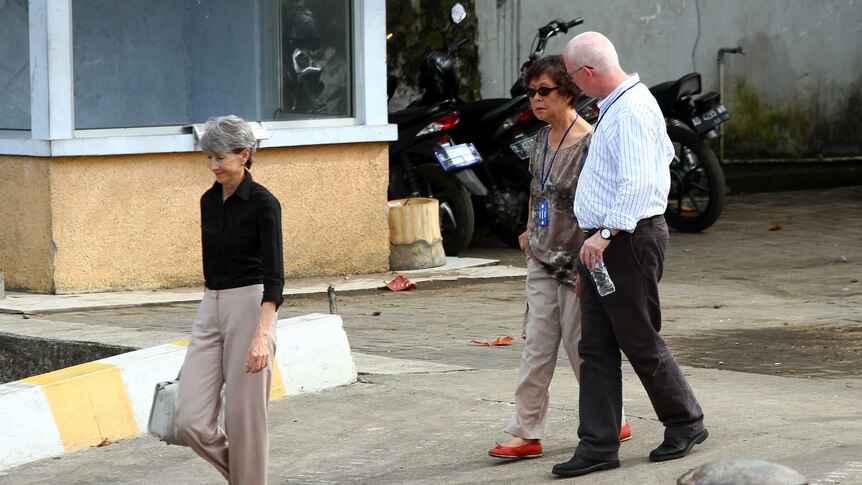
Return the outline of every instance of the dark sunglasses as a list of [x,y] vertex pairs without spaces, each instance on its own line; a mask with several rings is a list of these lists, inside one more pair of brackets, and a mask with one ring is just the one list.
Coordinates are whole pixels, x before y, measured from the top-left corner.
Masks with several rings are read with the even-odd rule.
[[537,89],[527,88],[526,93],[529,98],[533,98],[537,93],[543,97],[547,96],[553,91],[559,89],[559,87],[541,87]]

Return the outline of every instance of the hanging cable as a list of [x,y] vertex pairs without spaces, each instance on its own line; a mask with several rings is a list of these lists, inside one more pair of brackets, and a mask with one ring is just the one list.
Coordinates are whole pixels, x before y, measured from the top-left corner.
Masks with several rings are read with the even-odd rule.
[[692,51],[691,57],[692,59],[692,71],[697,72],[695,57],[696,51],[699,41],[701,34],[701,18],[699,6],[699,0],[693,0],[696,8],[697,20],[697,34]]

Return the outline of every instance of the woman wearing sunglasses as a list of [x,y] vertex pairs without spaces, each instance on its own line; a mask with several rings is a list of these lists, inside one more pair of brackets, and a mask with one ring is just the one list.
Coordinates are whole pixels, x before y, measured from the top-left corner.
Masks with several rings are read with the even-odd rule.
[[[576,378],[579,379],[581,360],[578,353],[578,343],[580,339],[580,310],[577,295],[577,271],[575,267],[583,236],[572,209],[578,179],[592,134],[592,126],[579,116],[573,105],[580,92],[567,72],[562,56],[550,56],[535,61],[524,73],[523,80],[535,117],[549,124],[537,133],[530,160],[530,171],[532,175],[529,219],[526,229],[519,239],[521,248],[526,252],[527,264],[526,290],[527,310],[525,314],[523,334],[525,342],[515,396],[515,414],[504,432],[513,436],[506,444],[497,444],[488,454],[500,458],[535,458],[542,455],[541,443],[549,401],[549,387],[556,365],[559,346],[562,341]],[[632,436],[628,425],[624,420],[619,439],[626,440]]]

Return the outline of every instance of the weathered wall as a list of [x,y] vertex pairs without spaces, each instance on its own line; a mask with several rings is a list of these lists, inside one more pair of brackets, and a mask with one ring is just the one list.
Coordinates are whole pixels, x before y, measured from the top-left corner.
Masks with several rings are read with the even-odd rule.
[[[285,223],[285,270],[287,276],[375,272],[388,271],[389,240],[387,194],[388,178],[388,143],[299,147],[270,152],[254,163],[263,162],[259,169],[256,164],[254,169],[263,178],[265,160],[281,160],[287,164],[286,176],[273,191],[283,203]],[[271,164],[267,168],[274,172],[265,179],[276,178],[284,165]]]
[[[200,246],[199,197],[214,181],[201,153],[168,154],[63,158],[49,160],[19,159],[0,162],[0,188],[7,201],[0,208],[1,221],[19,221],[0,225],[1,261],[9,261],[6,273],[7,287],[46,292],[65,293],[114,289],[172,287],[202,283]],[[252,170],[255,180],[268,187],[282,202],[286,277],[384,271],[388,269],[389,238],[386,207],[387,144],[371,143],[259,150]],[[41,167],[41,173],[10,165],[15,161]],[[42,276],[53,265],[53,279]],[[34,212],[38,217],[20,217]]]
[[53,238],[56,249],[54,264],[55,289],[59,293],[78,291],[187,285],[199,282],[201,269],[198,198],[210,182],[208,171],[199,153],[60,158],[52,160],[51,200],[54,225]]
[[0,267],[5,273],[5,285],[7,289],[36,288],[49,293],[53,288],[53,282],[50,195],[50,162],[44,159],[21,157],[0,156]]
[[479,48],[484,97],[505,96],[518,73],[518,67],[527,57],[537,28],[556,18],[568,20],[581,15],[586,21],[568,34],[550,40],[545,54],[559,54],[571,37],[588,29],[605,33],[616,44],[624,70],[639,73],[646,85],[653,85],[697,70],[703,75],[704,90],[719,90],[717,56],[718,48],[742,46],[747,55],[726,55],[724,99],[732,118],[726,126],[726,152],[729,157],[750,158],[771,157],[862,156],[862,116],[862,62],[862,6],[858,0],[823,0],[813,1],[775,0],[748,1],[662,0],[635,2],[627,0],[607,0],[600,2],[581,0],[475,0],[479,22]]

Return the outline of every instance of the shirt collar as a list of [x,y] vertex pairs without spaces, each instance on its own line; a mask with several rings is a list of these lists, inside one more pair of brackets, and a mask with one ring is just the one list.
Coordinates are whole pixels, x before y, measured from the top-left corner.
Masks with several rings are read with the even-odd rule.
[[621,83],[606,97],[600,100],[597,104],[601,112],[603,112],[608,104],[612,102],[628,88],[640,82],[638,73],[634,73]]
[[[253,179],[250,171],[246,170],[245,171],[243,179],[240,183],[232,196],[235,195],[241,198],[245,201],[249,200],[250,193],[252,185]],[[219,188],[218,194],[222,193],[220,189],[221,185],[219,182],[214,182],[212,189]]]
[[251,172],[245,169],[244,177],[242,181],[234,193],[243,199],[243,200],[248,201],[250,194],[252,183],[253,182]]

